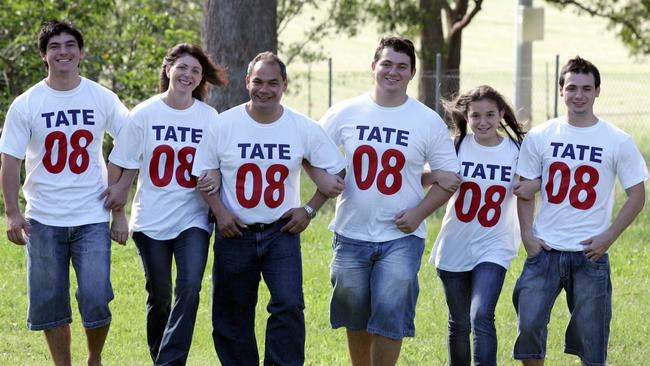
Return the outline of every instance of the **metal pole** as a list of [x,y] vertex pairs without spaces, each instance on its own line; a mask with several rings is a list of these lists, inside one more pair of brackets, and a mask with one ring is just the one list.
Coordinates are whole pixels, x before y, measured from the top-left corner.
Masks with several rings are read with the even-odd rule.
[[332,107],[332,59],[330,56],[328,59],[328,73],[329,71],[328,78],[328,107]]
[[554,98],[554,118],[558,118],[558,104],[559,82],[559,54],[556,54],[555,67],[555,76],[554,91],[555,89]]
[[515,112],[518,120],[525,123],[526,129],[530,129],[532,116],[532,41],[523,41],[523,18],[524,9],[532,6],[532,0],[515,0],[516,11],[515,28],[516,36],[515,59],[514,96],[513,100],[515,108]]
[[436,64],[435,87],[435,110],[440,116],[441,110],[441,86],[442,80],[441,53],[436,53]]

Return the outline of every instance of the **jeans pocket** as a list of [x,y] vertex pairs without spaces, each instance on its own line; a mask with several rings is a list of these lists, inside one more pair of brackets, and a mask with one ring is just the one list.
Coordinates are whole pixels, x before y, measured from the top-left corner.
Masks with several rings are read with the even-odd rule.
[[545,251],[542,247],[539,252],[532,256],[528,256],[525,261],[531,264],[537,263],[542,255]]
[[609,263],[608,254],[606,253],[595,261],[590,260],[583,251],[583,257],[587,267],[590,271],[592,273],[598,274],[602,272],[606,273],[609,269]]

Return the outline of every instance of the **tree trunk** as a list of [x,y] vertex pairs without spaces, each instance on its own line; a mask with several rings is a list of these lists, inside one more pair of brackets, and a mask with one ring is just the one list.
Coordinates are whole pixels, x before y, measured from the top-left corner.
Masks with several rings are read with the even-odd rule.
[[435,109],[436,105],[435,94],[436,84],[442,82],[436,79],[435,71],[436,69],[436,54],[440,53],[444,55],[443,49],[444,45],[444,37],[442,23],[442,7],[441,0],[420,0],[420,8],[424,19],[421,30],[420,56],[421,60],[419,68],[419,76],[418,99],[430,108]]
[[452,36],[448,38],[446,58],[443,62],[444,64],[443,82],[441,90],[441,93],[444,98],[450,99],[456,96],[458,93],[460,85],[460,71],[461,57],[462,35],[462,29],[458,29]]
[[212,88],[208,102],[220,112],[245,102],[249,99],[244,80],[249,62],[259,53],[265,51],[277,52],[277,0],[206,0],[204,6],[202,36],[205,49],[212,57],[214,61],[228,67],[230,83],[225,89]]

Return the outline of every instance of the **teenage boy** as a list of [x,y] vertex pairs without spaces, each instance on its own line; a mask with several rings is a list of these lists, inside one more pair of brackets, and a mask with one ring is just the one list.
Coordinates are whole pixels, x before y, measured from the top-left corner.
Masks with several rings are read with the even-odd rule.
[[[88,365],[101,365],[101,354],[111,321],[109,303],[113,298],[110,276],[111,233],[116,240],[125,242],[128,228],[124,214],[114,211],[113,231],[109,233],[109,213],[99,198],[107,186],[107,172],[102,152],[104,132],[116,136],[126,119],[128,111],[115,94],[96,83],[80,76],[79,64],[83,56],[83,36],[69,21],[52,21],[45,24],[39,34],[39,50],[47,71],[47,77],[14,100],[7,114],[0,144],[2,163],[0,171],[4,197],[8,239],[18,245],[27,245],[28,301],[28,326],[30,330],[43,330],[54,362],[58,365],[71,365],[70,334],[71,312],[69,294],[69,266],[72,261],[78,284],[76,295],[88,345]],[[21,162],[25,159],[26,177],[23,188],[26,203],[25,216],[21,214],[18,202]]]
[[[555,299],[563,288],[566,292],[568,308],[571,314],[565,337],[565,353],[577,355],[584,365],[605,365],[611,315],[611,297],[610,266],[607,251],[619,236],[631,223],[644,206],[645,196],[644,182],[648,176],[646,165],[631,136],[595,115],[593,106],[600,92],[600,75],[598,69],[587,60],[577,57],[568,61],[561,71],[558,88],[566,106],[566,114],[533,128],[524,139],[516,172],[523,179],[542,178],[541,207],[533,221],[535,200],[518,200],[519,217],[523,242],[528,256],[514,290],[513,301],[518,315],[519,332],[514,348],[514,358],[522,360],[524,365],[543,365],[546,349],[547,326]],[[614,200],[614,184],[617,176],[628,197],[611,223],[611,217]]]
[[304,361],[305,330],[300,235],[328,197],[318,192],[305,206],[300,206],[300,172],[303,159],[315,168],[323,169],[331,174],[343,173],[345,161],[336,147],[317,123],[281,104],[281,98],[288,84],[285,64],[271,52],[259,53],[250,63],[245,80],[250,97],[249,101],[220,114],[208,130],[197,150],[192,174],[199,176],[201,172],[219,169],[222,175],[221,198],[201,192],[215,214],[217,225],[214,252],[213,279],[213,341],[222,365],[259,365],[259,359],[255,335],[255,310],[260,279],[262,275],[271,295],[267,309],[270,314],[267,322],[264,365],[302,365]]
[[348,166],[344,190],[337,202],[335,217],[330,227],[335,233],[331,277],[333,288],[330,311],[330,320],[333,328],[346,327],[350,355],[353,365],[393,365],[397,362],[403,337],[414,337],[415,308],[419,290],[417,278],[427,231],[423,220],[449,199],[452,193],[434,184],[425,197],[421,183],[421,176],[426,162],[434,170],[446,171],[448,176],[458,184],[459,165],[447,126],[435,112],[407,95],[406,90],[416,71],[414,46],[410,40],[397,37],[387,37],[380,41],[371,64],[375,85],[371,92],[338,104],[328,110],[321,123],[334,142],[344,148]]

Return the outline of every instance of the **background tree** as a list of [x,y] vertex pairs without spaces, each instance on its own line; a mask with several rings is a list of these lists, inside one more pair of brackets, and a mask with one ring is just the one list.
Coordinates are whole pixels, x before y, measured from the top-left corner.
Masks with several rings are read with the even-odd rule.
[[[443,76],[441,82],[442,95],[448,98],[459,91],[462,33],[480,11],[483,0],[342,0],[333,9],[333,16],[340,28],[355,33],[358,27],[364,25],[369,19],[378,23],[382,32],[407,35],[420,41],[419,54],[421,61],[419,67],[419,99],[429,106],[434,108],[435,98],[435,73],[436,65],[435,55],[441,52]],[[358,16],[351,17],[351,13]]]
[[571,8],[575,10],[579,13],[588,14],[594,17],[601,17],[609,20],[608,28],[615,31],[619,39],[623,42],[633,55],[650,55],[650,0],[620,0],[616,1],[606,0],[546,0],[546,2],[557,6],[562,9],[567,8]]
[[199,1],[157,0],[144,0],[137,2],[106,0],[66,1],[62,2],[31,0],[3,0],[0,5],[0,124],[4,123],[5,112],[14,98],[45,77],[46,73],[39,54],[37,36],[43,22],[52,19],[69,19],[83,32],[85,41],[84,59],[81,63],[82,75],[99,82],[116,92],[127,106],[131,107],[157,92],[159,69],[167,49],[179,42],[199,42],[200,6]]

